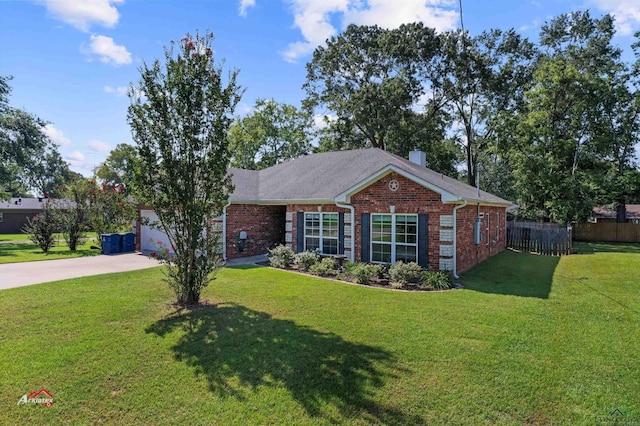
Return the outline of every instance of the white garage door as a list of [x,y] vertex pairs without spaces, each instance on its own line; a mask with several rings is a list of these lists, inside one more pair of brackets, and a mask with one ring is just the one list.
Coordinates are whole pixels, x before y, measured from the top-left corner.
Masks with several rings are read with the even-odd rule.
[[[167,235],[162,231],[154,228],[148,225],[141,225],[140,245],[142,252],[154,252],[158,250],[158,241],[161,241],[163,246],[169,248],[170,252],[173,253]],[[141,210],[141,218],[147,218],[151,222],[157,221],[158,219],[157,215],[152,210]]]

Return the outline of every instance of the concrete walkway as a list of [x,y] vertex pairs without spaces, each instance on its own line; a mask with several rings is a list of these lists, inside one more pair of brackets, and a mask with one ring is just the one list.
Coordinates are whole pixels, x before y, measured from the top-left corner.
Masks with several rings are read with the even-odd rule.
[[[60,280],[118,272],[122,272],[149,268],[160,265],[158,261],[140,253],[128,253],[113,255],[104,255],[67,259],[50,260],[31,262],[0,264],[0,290]],[[227,261],[228,266],[257,263],[267,259],[266,255],[236,259]]]

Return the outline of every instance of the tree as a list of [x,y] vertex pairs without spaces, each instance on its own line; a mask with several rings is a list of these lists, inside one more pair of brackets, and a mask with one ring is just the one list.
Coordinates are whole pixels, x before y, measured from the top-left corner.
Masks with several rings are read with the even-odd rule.
[[178,44],[165,49],[165,63],[155,60],[151,66],[145,64],[140,68],[141,78],[137,88],[131,87],[129,94],[131,102],[128,111],[128,119],[140,159],[135,175],[138,201],[151,206],[159,217],[159,226],[165,231],[176,255],[164,259],[168,267],[167,282],[176,294],[178,303],[187,304],[198,303],[202,290],[213,278],[219,266],[220,238],[211,219],[221,214],[233,188],[227,169],[229,163],[228,132],[234,110],[241,97],[241,90],[236,83],[237,71],[230,71],[227,82],[223,83],[222,66],[215,63],[211,43],[214,35],[208,32],[204,36],[187,34]]
[[522,211],[526,216],[562,222],[581,221],[589,217],[603,187],[603,168],[609,168],[616,151],[625,146],[635,137],[625,102],[624,64],[620,60],[620,49],[612,46],[611,41],[615,33],[613,18],[607,15],[600,19],[594,19],[586,12],[575,12],[570,14],[561,15],[542,27],[540,41],[544,53],[534,74],[532,87],[525,95],[527,112],[519,117],[517,142],[511,152]]
[[8,81],[12,78],[0,76],[0,198],[7,198],[13,196],[27,196],[29,191],[33,190],[42,195],[55,186],[64,182],[64,178],[69,174],[68,165],[63,160],[58,151],[57,147],[44,132],[44,127],[47,123],[31,113],[9,106],[8,99],[10,88]]
[[[504,120],[509,120],[522,108],[524,92],[530,82],[537,53],[534,45],[512,30],[507,31],[495,30],[486,31],[473,38],[466,32],[459,30],[441,33],[441,54],[437,58],[432,74],[433,84],[433,96],[436,102],[448,111],[453,123],[450,129],[464,151],[467,181],[471,185],[476,185],[476,175],[479,157],[486,161],[501,161],[501,157],[496,151],[495,147],[504,129]],[[498,165],[489,165],[486,169],[491,170]]]
[[292,105],[278,103],[273,100],[258,99],[252,113],[236,121],[230,129],[229,136],[229,148],[232,156],[231,165],[240,168],[256,170],[263,169],[285,161],[311,153],[311,134],[313,123],[311,115],[308,111],[300,110]]
[[[125,187],[120,184],[111,185],[106,183],[99,184],[91,179],[88,183],[88,193],[87,197],[88,209],[88,227],[99,235],[131,231],[132,226],[132,222],[137,216],[137,209],[135,203],[129,200],[127,196]],[[99,237],[99,246],[102,248],[102,241]]]
[[27,218],[27,223],[22,230],[25,233],[29,235],[29,238],[33,243],[38,245],[45,254],[55,245],[55,239],[56,223],[54,213],[51,208],[49,201],[45,201],[42,206],[42,212],[33,217]]
[[96,168],[95,175],[103,182],[113,187],[120,185],[124,187],[126,194],[130,194],[137,157],[137,152],[135,147],[129,144],[121,143],[116,146],[109,154],[105,161]]
[[62,197],[57,199],[50,199],[57,227],[63,235],[64,240],[71,251],[76,251],[77,247],[86,236],[86,233],[89,229],[89,195],[92,185],[86,180],[79,180],[65,186],[61,191]]
[[420,147],[429,152],[428,161],[432,162],[435,153],[448,151],[439,147],[444,141],[444,124],[446,116],[440,105],[430,100],[424,101],[427,91],[424,82],[429,80],[431,65],[440,48],[440,41],[434,30],[426,27],[421,23],[403,25],[396,29],[388,30],[373,26],[363,26],[349,25],[345,32],[328,40],[326,47],[318,47],[307,65],[307,77],[303,87],[308,95],[302,105],[311,111],[318,110],[335,117],[327,122],[327,128],[321,138],[320,150],[336,150],[369,147],[379,148],[404,156],[417,147],[415,138],[405,137],[421,132]]

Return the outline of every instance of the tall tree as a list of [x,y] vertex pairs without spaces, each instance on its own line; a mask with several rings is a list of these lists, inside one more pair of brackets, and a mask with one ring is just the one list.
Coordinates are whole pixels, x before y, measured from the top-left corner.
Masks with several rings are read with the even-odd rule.
[[221,65],[216,64],[211,46],[214,34],[208,33],[202,36],[196,33],[165,49],[164,64],[156,59],[151,66],[145,64],[140,68],[141,78],[137,88],[131,87],[129,94],[131,102],[128,111],[128,119],[140,159],[135,178],[139,201],[152,206],[159,218],[159,225],[166,233],[176,255],[164,259],[167,266],[167,282],[176,294],[178,303],[187,304],[198,303],[202,290],[213,278],[219,266],[220,238],[211,219],[221,213],[233,188],[227,170],[229,164],[228,131],[233,119],[233,113],[242,93],[236,81],[238,71],[231,71],[225,84]]
[[130,193],[135,171],[135,166],[138,155],[136,148],[130,144],[121,143],[116,146],[109,154],[103,163],[96,167],[95,171],[96,177],[105,183],[113,187],[121,184],[125,189],[125,193]]
[[607,14],[600,19],[592,18],[588,12],[575,12],[557,17],[542,27],[540,38],[543,55],[534,76],[532,89],[526,93],[527,111],[520,119],[518,142],[512,151],[516,181],[523,213],[528,216],[563,222],[583,220],[590,216],[599,190],[603,156],[613,155],[615,144],[624,144],[633,126],[623,124],[625,112],[619,108],[624,85],[616,84],[624,67],[620,60],[620,50],[610,43],[615,33],[613,18]]
[[[433,29],[425,28],[422,23],[403,24],[398,29],[388,30],[373,26],[363,26],[349,25],[345,32],[328,40],[326,47],[318,47],[307,67],[307,77],[304,86],[307,96],[303,103],[306,108],[333,116],[321,140],[320,150],[331,150],[376,147],[404,156],[415,147],[416,141],[405,136],[422,132],[421,147],[434,154],[443,151],[439,145],[444,141],[444,119],[443,110],[426,96],[425,77],[429,75],[432,60],[439,52],[441,42]],[[428,161],[434,156],[428,155]]]
[[[512,30],[507,31],[495,30],[486,31],[474,38],[462,30],[446,32],[440,35],[442,49],[432,73],[433,87],[433,95],[435,102],[442,105],[449,113],[453,124],[450,129],[463,150],[466,164],[466,176],[470,185],[475,185],[478,161],[480,157],[487,161],[500,161],[500,157],[493,148],[502,134],[499,129],[504,129],[504,122],[522,108],[524,92],[531,79],[537,53],[534,45]],[[491,166],[487,170],[491,170],[495,167]]]
[[8,81],[12,78],[0,76],[0,198],[5,198],[13,196],[26,196],[29,191],[34,191],[41,195],[58,185],[64,183],[69,173],[68,166],[61,157],[56,146],[44,132],[44,127],[47,123],[38,117],[23,110],[11,107],[8,102],[10,88]]
[[229,147],[232,156],[231,165],[240,168],[257,170],[266,168],[285,161],[311,153],[311,137],[313,122],[311,114],[307,111],[299,109],[292,105],[278,103],[274,100],[258,99],[255,104],[254,111],[245,117],[237,119],[230,129],[229,136]]

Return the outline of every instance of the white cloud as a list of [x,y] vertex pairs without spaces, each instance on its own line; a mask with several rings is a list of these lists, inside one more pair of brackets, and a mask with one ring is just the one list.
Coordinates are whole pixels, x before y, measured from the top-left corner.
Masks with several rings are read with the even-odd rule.
[[255,0],[240,0],[239,13],[240,16],[245,17],[247,14],[247,10],[250,8],[255,6]]
[[363,25],[376,25],[387,28],[396,28],[402,24],[419,21],[439,31],[449,30],[455,28],[458,15],[454,0],[370,0],[366,1],[356,0],[289,0],[294,18],[294,26],[300,30],[304,40],[291,43],[282,54],[284,59],[289,62],[294,62],[304,56],[311,54],[316,47],[324,44],[326,40],[338,32],[331,20],[338,14],[342,14],[342,22],[343,28],[352,23]]
[[51,139],[51,141],[59,146],[67,146],[72,144],[69,138],[65,137],[62,131],[56,128],[51,124],[47,124],[43,129],[44,133]]
[[114,5],[121,4],[125,0],[43,0],[47,9],[55,18],[87,33],[92,24],[98,24],[105,27],[111,28],[115,26],[119,19],[119,13]]
[[132,61],[131,54],[124,46],[115,44],[112,38],[100,35],[91,35],[91,41],[89,53],[97,55],[101,62],[114,65],[130,64]]
[[331,122],[337,120],[337,116],[330,114],[323,115],[321,114],[317,114],[313,116],[314,127],[317,129],[323,129],[327,127],[328,126],[328,122]]
[[640,30],[640,3],[636,0],[591,0],[590,3],[594,5],[603,12],[612,14],[615,17],[617,30],[620,34],[628,36],[633,34],[635,31]]
[[128,91],[128,87],[126,86],[122,86],[114,87],[110,86],[106,85],[108,86],[104,86],[103,90],[107,93],[114,94],[119,97],[121,97],[127,95]]
[[420,22],[439,31],[447,30],[455,28],[458,16],[458,12],[451,7],[453,2],[446,0],[404,0],[400,1],[394,0],[368,0],[369,8],[351,7],[345,17],[348,22],[363,25],[377,25],[386,28],[398,28],[402,23]]
[[102,141],[96,140],[90,140],[88,144],[89,148],[93,151],[98,152],[107,152],[111,150],[111,146],[107,143]]
[[76,163],[80,163],[84,162],[85,158],[84,154],[83,154],[79,151],[74,151],[71,153],[66,155],[65,158],[67,160],[74,165],[74,161]]

